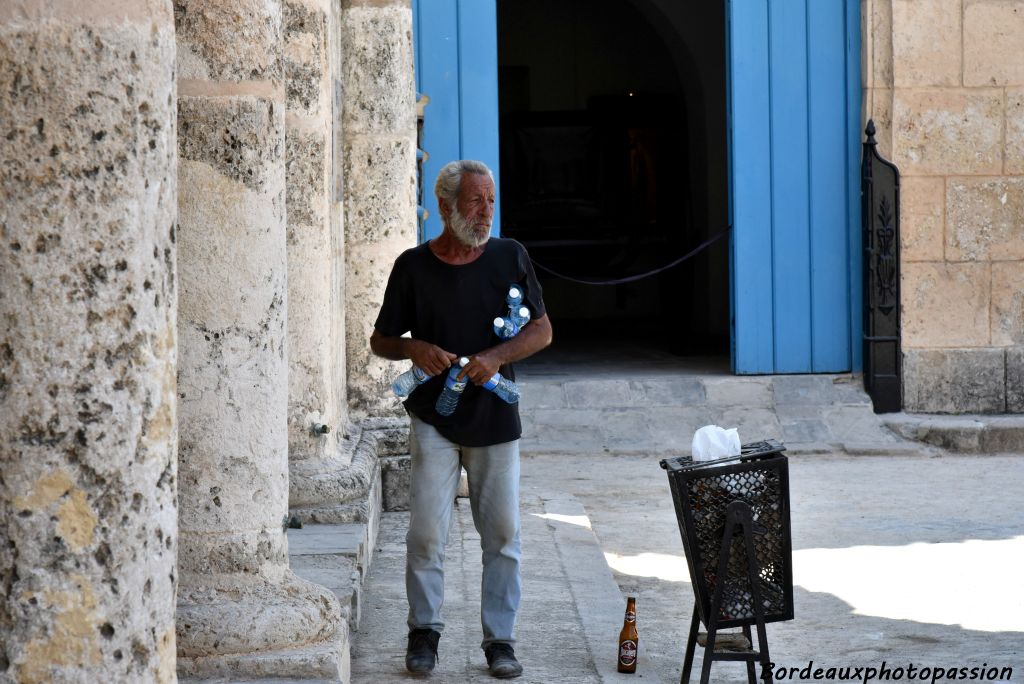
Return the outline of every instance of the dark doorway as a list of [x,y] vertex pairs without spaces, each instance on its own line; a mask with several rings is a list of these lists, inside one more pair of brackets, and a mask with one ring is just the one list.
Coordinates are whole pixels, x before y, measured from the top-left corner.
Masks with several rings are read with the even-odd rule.
[[573,281],[614,281],[656,271],[725,229],[727,222],[724,11],[718,3],[683,3],[676,0],[498,0],[499,105],[500,113],[502,234],[525,244],[535,262],[560,343],[599,345],[610,350],[642,346],[678,354],[727,355],[729,340],[728,239],[723,239],[679,266],[625,284],[594,286]]

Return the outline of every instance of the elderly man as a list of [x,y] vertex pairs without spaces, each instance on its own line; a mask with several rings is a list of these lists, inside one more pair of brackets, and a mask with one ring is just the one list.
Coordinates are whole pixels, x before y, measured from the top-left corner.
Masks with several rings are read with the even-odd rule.
[[[408,360],[434,378],[415,389],[404,404],[410,415],[412,464],[406,574],[409,631],[406,667],[413,674],[433,671],[443,624],[440,613],[443,600],[444,550],[462,466],[468,473],[472,517],[481,538],[483,565],[481,612],[484,650],[491,675],[502,678],[518,676],[523,670],[514,653],[514,626],[521,595],[518,442],[521,432],[518,407],[481,388],[496,372],[514,380],[511,363],[526,358],[550,344],[552,332],[534,271],[524,247],[510,239],[489,238],[495,203],[495,185],[490,170],[481,162],[462,160],[444,166],[434,185],[444,229],[439,237],[401,253],[394,265],[370,342],[373,353],[390,360]],[[493,331],[493,320],[507,311],[505,297],[511,284],[519,286],[532,317],[516,336],[503,342]],[[443,417],[434,409],[450,367],[462,356],[470,360],[457,377],[470,379],[452,415]]]

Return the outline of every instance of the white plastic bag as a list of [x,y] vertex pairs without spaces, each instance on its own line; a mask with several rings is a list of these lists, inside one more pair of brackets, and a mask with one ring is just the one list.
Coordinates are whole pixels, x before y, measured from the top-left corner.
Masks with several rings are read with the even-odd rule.
[[693,436],[691,447],[691,452],[694,462],[702,462],[741,454],[741,444],[737,428],[725,429],[715,425],[708,425],[698,429]]

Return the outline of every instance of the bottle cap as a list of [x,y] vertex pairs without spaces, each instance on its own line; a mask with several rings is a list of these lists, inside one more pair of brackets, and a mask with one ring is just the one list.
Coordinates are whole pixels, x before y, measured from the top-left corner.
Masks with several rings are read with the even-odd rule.
[[519,312],[518,311],[520,318],[528,318],[530,315],[529,309],[526,307],[520,307]]
[[519,289],[515,287],[511,287],[509,290],[509,297],[516,298],[520,297],[521,295],[520,291]]
[[466,357],[460,357],[459,362],[460,366],[464,367],[465,366],[469,363],[469,359]]
[[493,322],[494,327],[503,328],[504,326],[504,319],[501,317],[496,317]]

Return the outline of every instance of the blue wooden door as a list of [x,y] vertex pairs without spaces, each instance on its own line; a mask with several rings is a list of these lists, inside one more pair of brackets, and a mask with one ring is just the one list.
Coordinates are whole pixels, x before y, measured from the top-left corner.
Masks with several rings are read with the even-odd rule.
[[860,45],[860,0],[728,0],[728,39],[732,248],[731,259],[732,349],[734,370],[739,373],[795,373],[848,371],[860,368],[860,224],[859,213]]
[[[498,119],[497,28],[495,0],[413,0],[415,74],[418,91],[430,98],[425,110],[422,146],[427,155],[423,168],[424,202],[427,213],[424,239],[440,235],[441,227],[433,186],[438,173],[445,163],[458,159],[474,159],[482,161],[492,169],[497,184],[499,170]],[[496,236],[500,227],[500,193],[492,230]]]

